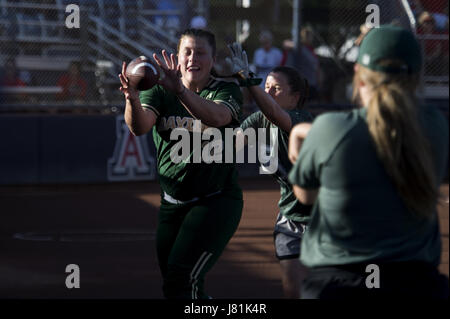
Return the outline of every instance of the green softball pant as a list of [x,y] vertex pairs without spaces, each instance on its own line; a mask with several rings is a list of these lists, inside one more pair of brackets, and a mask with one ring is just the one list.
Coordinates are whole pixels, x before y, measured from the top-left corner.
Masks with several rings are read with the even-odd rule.
[[160,269],[163,277],[163,293],[166,298],[187,299],[204,299],[208,298],[203,289],[205,276],[219,258],[238,226],[242,215],[243,203],[242,197],[229,194],[219,194],[211,197],[202,199],[190,204],[176,205],[162,201],[159,213],[157,233],[156,238],[157,252]]

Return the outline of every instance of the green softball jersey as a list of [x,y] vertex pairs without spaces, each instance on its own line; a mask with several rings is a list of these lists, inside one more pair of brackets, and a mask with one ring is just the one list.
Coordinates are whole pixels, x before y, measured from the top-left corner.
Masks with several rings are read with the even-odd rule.
[[[423,261],[438,265],[440,261],[441,243],[437,212],[429,219],[415,217],[406,207],[393,185],[376,153],[366,122],[367,110],[363,108],[347,113],[327,113],[316,118],[308,135],[303,144],[297,161],[289,174],[289,181],[306,189],[319,189],[318,197],[312,209],[312,218],[309,227],[302,240],[301,261],[307,266],[312,267],[373,262]],[[435,170],[439,183],[443,180],[447,164],[449,133],[447,122],[435,107],[420,107],[419,114],[424,133],[430,143]]]
[[[234,164],[214,163],[207,164],[202,160],[198,163],[198,156],[201,152],[195,151],[194,134],[194,118],[183,106],[177,97],[157,84],[149,90],[140,92],[140,99],[142,106],[151,110],[157,115],[157,120],[153,130],[153,136],[158,160],[157,167],[160,185],[163,191],[174,199],[181,201],[187,201],[219,191],[239,190],[236,194],[241,194],[237,182],[237,172]],[[198,93],[201,97],[224,105],[230,109],[232,116],[232,121],[227,127],[238,127],[240,122],[242,101],[242,94],[238,85],[212,78],[205,88]],[[184,128],[189,131],[190,143],[189,156],[178,164],[171,160],[170,152],[181,139],[171,140],[170,135],[175,128]],[[223,142],[225,136],[224,131],[226,127],[220,127]],[[202,123],[202,131],[207,127]]]
[[[295,221],[307,223],[310,218],[310,213],[311,207],[303,205],[297,200],[292,190],[292,186],[288,180],[288,174],[292,166],[292,165],[288,157],[288,144],[289,134],[272,123],[267,119],[261,111],[259,111],[252,114],[242,122],[241,127],[244,131],[248,128],[252,128],[256,130],[263,127],[266,131],[266,143],[265,147],[270,151],[270,128],[276,129],[277,135],[277,140],[271,143],[277,143],[278,151],[278,169],[273,175],[280,185],[281,198],[278,203],[281,214],[290,219]],[[312,116],[308,111],[295,109],[287,111],[292,121],[292,126],[302,122],[312,122]]]

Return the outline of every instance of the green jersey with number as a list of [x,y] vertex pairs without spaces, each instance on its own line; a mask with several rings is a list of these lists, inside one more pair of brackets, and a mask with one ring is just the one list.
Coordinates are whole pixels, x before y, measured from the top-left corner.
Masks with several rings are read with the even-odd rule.
[[[288,145],[289,133],[284,131],[269,121],[260,110],[246,118],[241,125],[242,129],[252,128],[256,130],[259,128],[264,128],[266,132],[266,149],[270,152],[271,144],[278,147],[278,169],[273,175],[280,184],[281,197],[278,204],[281,214],[288,218],[298,222],[302,222],[307,223],[310,218],[310,213],[311,207],[301,204],[296,198],[291,185],[288,180],[288,174],[292,167],[292,165],[288,157]],[[295,109],[286,111],[289,115],[293,126],[302,122],[312,122],[312,116],[308,111]],[[271,128],[276,132],[276,138],[272,137],[272,142],[270,142]]]
[[[157,120],[153,130],[153,136],[158,160],[157,167],[159,179],[162,191],[174,198],[181,201],[186,201],[220,191],[233,191],[241,197],[241,191],[237,184],[237,172],[233,163],[206,163],[199,157],[203,150],[194,147],[198,144],[193,140],[200,138],[201,143],[205,143],[199,136],[195,136],[194,129],[194,118],[185,108],[176,96],[166,90],[161,86],[157,85],[149,90],[140,92],[140,99],[142,106],[154,112],[157,116]],[[232,120],[226,127],[238,127],[242,109],[242,94],[238,85],[234,83],[222,81],[212,78],[205,88],[197,94],[201,97],[224,105],[230,109]],[[189,145],[182,145],[189,147],[189,155],[178,164],[171,159],[171,150],[175,150],[181,141],[179,136],[175,141],[170,139],[171,132],[177,128],[185,128],[189,133]],[[222,140],[224,141],[226,128],[221,126]],[[202,131],[207,127],[202,123]]]

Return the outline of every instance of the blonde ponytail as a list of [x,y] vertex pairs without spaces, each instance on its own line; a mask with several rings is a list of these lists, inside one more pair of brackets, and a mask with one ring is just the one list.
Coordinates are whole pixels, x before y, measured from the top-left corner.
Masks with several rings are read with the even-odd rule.
[[[374,142],[377,154],[402,199],[411,212],[421,217],[428,217],[434,211],[438,195],[435,172],[431,155],[430,145],[424,135],[419,121],[418,110],[414,94],[417,87],[418,77],[414,75],[402,74],[389,74],[370,70],[360,65],[355,75],[355,86],[361,80],[371,88],[372,96],[367,108],[367,121],[370,134]],[[395,61],[385,61],[385,63],[395,64]]]

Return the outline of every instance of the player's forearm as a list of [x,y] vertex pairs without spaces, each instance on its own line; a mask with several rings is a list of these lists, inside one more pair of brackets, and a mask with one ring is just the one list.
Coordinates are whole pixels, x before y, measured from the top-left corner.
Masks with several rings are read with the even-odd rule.
[[139,99],[131,101],[130,99],[126,99],[126,104],[124,117],[127,125],[132,133],[137,136],[145,134],[150,131],[154,123],[149,113],[145,112],[139,100]]
[[259,86],[250,86],[248,88],[258,106],[266,117],[271,122],[285,131],[288,132],[291,130],[292,124],[289,114],[286,113],[276,101]]
[[212,101],[204,99],[188,89],[184,89],[184,91],[180,94],[177,95],[183,105],[187,110],[193,117],[202,121],[206,125],[213,127],[221,127],[226,125],[230,123],[232,119],[231,112],[226,106],[218,104]]
[[313,205],[315,202],[317,198],[318,193],[318,189],[305,189],[300,187],[296,185],[293,185],[293,190],[295,195],[300,202],[305,205]]
[[312,124],[310,123],[300,123],[295,126],[295,130],[293,130],[292,135],[296,137],[294,138],[304,139],[306,138],[312,126]]
[[302,145],[304,140],[305,140],[311,128],[312,124],[310,123],[302,123],[295,125],[292,129],[289,138],[289,143],[288,156],[290,160],[293,164],[296,162]]

